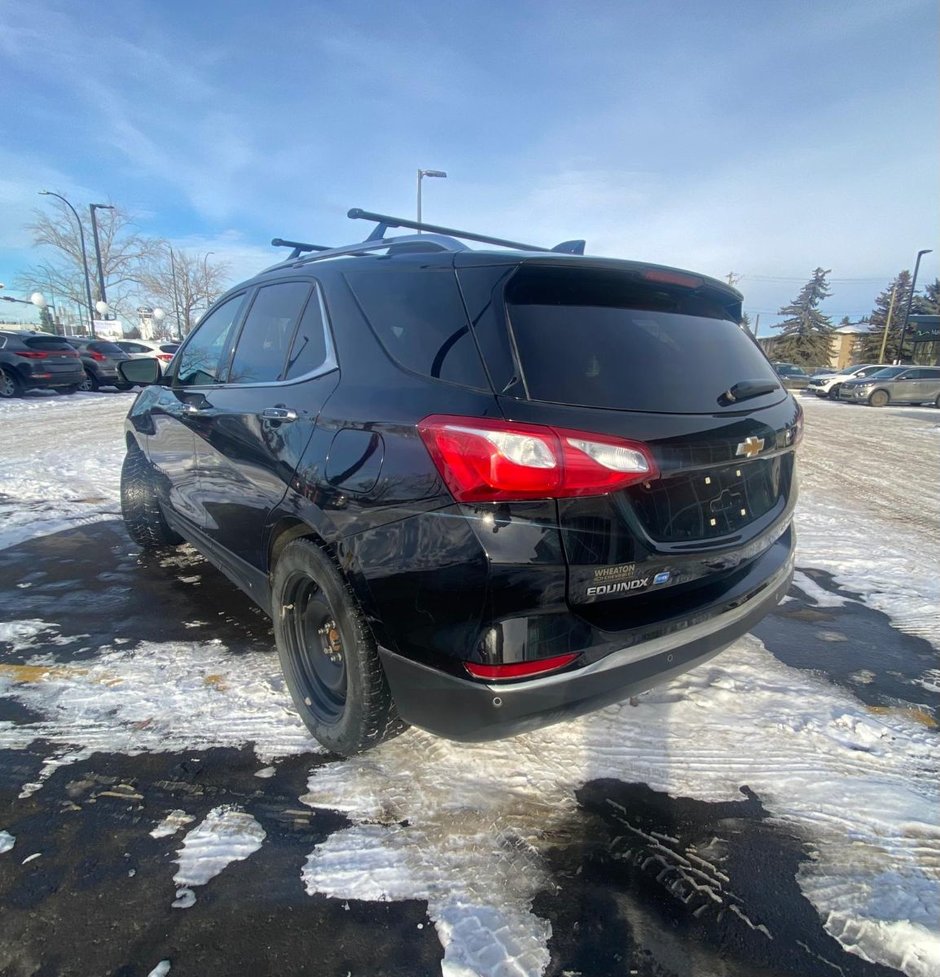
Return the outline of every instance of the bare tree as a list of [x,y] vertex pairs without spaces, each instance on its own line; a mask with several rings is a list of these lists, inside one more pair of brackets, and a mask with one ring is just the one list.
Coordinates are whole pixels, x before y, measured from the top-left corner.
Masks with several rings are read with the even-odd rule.
[[[32,232],[34,245],[52,249],[50,257],[18,274],[16,282],[19,287],[28,288],[40,282],[49,290],[83,307],[87,307],[84,274],[79,232],[73,215],[62,201],[51,197],[51,212],[35,211],[35,221],[26,228]],[[109,306],[115,312],[129,319],[134,310],[143,268],[158,258],[163,242],[137,234],[131,213],[117,206],[112,210],[100,210],[97,217],[102,263]],[[87,246],[93,250],[90,218],[79,211]],[[93,296],[98,293],[94,252],[90,250],[88,257]]]
[[173,248],[167,241],[161,241],[158,254],[145,265],[140,278],[140,292],[148,298],[148,304],[162,307],[166,314],[163,327],[169,335],[182,337],[187,335],[210,304],[224,292],[227,284],[228,266],[227,262],[210,262],[208,254],[200,254]]

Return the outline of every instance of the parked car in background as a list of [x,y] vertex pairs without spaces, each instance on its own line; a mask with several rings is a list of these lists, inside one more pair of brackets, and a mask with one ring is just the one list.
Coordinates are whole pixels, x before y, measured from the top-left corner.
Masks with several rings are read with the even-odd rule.
[[66,337],[67,341],[79,352],[85,375],[81,383],[80,389],[88,391],[96,391],[103,386],[111,386],[121,390],[128,390],[132,386],[119,376],[117,367],[118,363],[129,359],[129,355],[113,342],[103,340],[78,337]]
[[812,376],[806,389],[820,397],[828,397],[832,399],[838,399],[841,385],[848,380],[864,378],[879,372],[889,367],[889,364],[867,364],[846,367],[842,370],[830,373],[822,373]]
[[[375,746],[410,723],[459,741],[490,740],[534,729],[620,701],[705,661],[755,625],[787,592],[794,560],[795,450],[802,433],[802,412],[740,323],[741,295],[725,283],[698,274],[637,262],[583,256],[574,241],[548,251],[470,249],[438,227],[371,215],[381,226],[366,241],[302,257],[306,249],[225,293],[188,336],[163,377],[147,359],[119,364],[126,381],[149,383],[127,415],[121,495],[125,525],[135,542],[152,549],[190,541],[271,615],[284,677],[301,718],[326,748],[347,756]],[[385,239],[388,222],[434,233]]]
[[882,407],[890,403],[907,404],[920,404],[931,403],[940,408],[940,367],[922,367],[909,365],[888,367],[869,376],[842,383],[839,398],[846,401],[867,404],[874,407]]
[[774,362],[772,365],[775,371],[782,381],[783,385],[786,389],[804,389],[807,385],[810,378],[803,368],[795,364],[783,362]]
[[80,357],[76,350],[62,338],[41,332],[4,330],[0,332],[0,400],[21,396],[26,390],[35,388],[56,390],[61,393],[72,394],[78,391],[85,377]]
[[166,366],[172,359],[180,344],[175,342],[155,341],[136,339],[134,340],[119,340],[114,344],[121,348],[131,358],[156,358],[161,366],[161,371],[165,370]]

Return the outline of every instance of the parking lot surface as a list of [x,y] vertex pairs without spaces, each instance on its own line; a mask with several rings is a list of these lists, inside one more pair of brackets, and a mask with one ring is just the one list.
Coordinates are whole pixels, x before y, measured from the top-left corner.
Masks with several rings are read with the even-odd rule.
[[269,620],[189,546],[148,558],[123,533],[118,500],[123,418],[134,394],[81,394],[68,398],[33,396],[0,407],[0,973],[4,975],[261,975],[721,975],[928,975],[940,973],[940,830],[938,819],[940,684],[940,411],[929,408],[867,408],[801,397],[807,414],[798,515],[798,570],[791,596],[754,631],[713,661],[664,687],[584,719],[503,742],[459,746],[414,729],[365,756],[343,761],[322,752],[295,717],[280,675]]

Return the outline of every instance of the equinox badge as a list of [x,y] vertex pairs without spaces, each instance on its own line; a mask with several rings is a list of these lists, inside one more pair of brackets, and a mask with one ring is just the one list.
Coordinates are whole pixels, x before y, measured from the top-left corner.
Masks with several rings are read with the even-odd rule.
[[756,456],[763,448],[765,443],[764,439],[750,436],[737,445],[735,454],[738,456],[745,456],[749,458]]

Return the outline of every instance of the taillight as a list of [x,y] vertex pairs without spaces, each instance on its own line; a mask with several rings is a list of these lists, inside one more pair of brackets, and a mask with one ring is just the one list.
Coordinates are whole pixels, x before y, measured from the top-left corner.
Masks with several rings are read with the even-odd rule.
[[29,359],[46,359],[50,354],[44,351],[15,351],[18,356]]
[[89,354],[95,361],[100,362],[106,361],[108,358],[106,355],[96,351],[88,350]]
[[165,353],[158,353],[156,355],[158,359],[163,361],[168,362],[173,359],[173,354]]
[[26,358],[33,359],[43,359],[51,357],[56,357],[77,358],[79,355],[77,351],[70,349],[68,350],[57,350],[41,351],[37,350],[23,351],[15,351],[16,355]]
[[646,445],[617,437],[538,425],[445,415],[431,415],[418,424],[418,430],[438,470],[455,499],[460,502],[503,501],[605,494],[658,476],[658,471]]
[[703,279],[694,276],[671,270],[654,268],[642,271],[642,277],[648,281],[665,284],[669,284],[692,289],[700,288],[703,284]]
[[474,677],[494,681],[530,677],[564,668],[578,657],[577,653],[569,653],[557,656],[530,661],[493,665],[468,662],[463,663],[466,670]]

